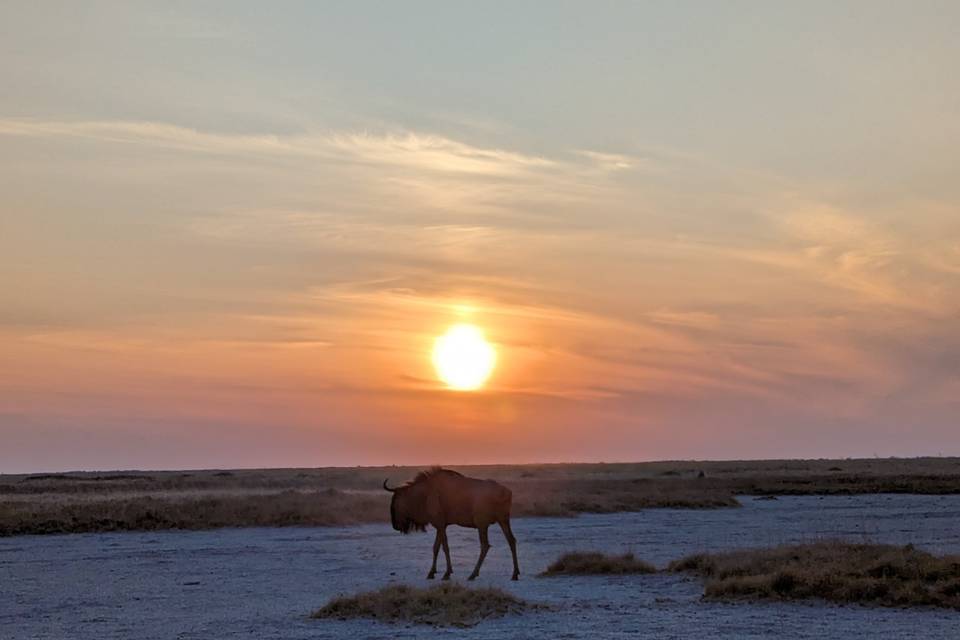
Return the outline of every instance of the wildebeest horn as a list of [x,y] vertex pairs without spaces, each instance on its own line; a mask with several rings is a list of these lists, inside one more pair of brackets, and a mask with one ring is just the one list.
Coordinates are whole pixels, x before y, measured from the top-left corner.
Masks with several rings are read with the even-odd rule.
[[387,484],[388,479],[385,479],[383,483],[383,488],[388,491],[390,492],[394,492],[398,489],[394,488],[390,488]]

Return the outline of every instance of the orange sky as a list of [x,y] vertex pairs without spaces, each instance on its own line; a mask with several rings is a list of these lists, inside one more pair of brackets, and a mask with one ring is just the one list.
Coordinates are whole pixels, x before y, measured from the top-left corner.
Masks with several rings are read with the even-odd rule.
[[[475,9],[435,7],[423,24],[385,8],[301,9],[305,15],[264,16],[230,9],[79,9],[69,17],[26,6],[3,9],[0,67],[7,89],[0,99],[0,435],[0,472],[86,468],[159,468],[711,458],[960,454],[960,183],[955,172],[958,45],[934,10],[877,9],[875,32],[825,4],[802,8],[764,7],[710,17],[677,7],[565,8],[546,18],[522,3],[511,25]],[[429,355],[435,337],[459,321],[480,325],[498,350],[498,366],[481,392],[452,392],[436,379]],[[562,46],[570,37],[597,43],[589,52]],[[741,20],[747,14],[767,27],[757,31]]]

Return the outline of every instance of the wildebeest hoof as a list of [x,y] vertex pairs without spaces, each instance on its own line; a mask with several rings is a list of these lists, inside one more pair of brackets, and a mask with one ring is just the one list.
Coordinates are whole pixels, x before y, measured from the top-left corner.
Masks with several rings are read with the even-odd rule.
[[443,579],[445,581],[450,580],[450,575],[449,573],[445,573],[442,577],[442,581]]
[[513,581],[518,581],[519,577],[519,574],[514,574],[511,579]]
[[468,581],[472,581],[476,579],[478,575],[479,574],[472,574],[468,577]]
[[431,572],[427,574],[426,579],[430,580],[434,579],[435,575],[435,572]]

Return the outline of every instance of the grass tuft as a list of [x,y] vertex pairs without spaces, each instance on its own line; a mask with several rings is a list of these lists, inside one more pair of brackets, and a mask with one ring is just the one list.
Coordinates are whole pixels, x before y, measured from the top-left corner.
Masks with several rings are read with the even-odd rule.
[[393,623],[412,623],[439,626],[467,627],[475,625],[484,620],[541,608],[543,606],[525,602],[504,591],[494,588],[470,588],[454,583],[437,585],[429,588],[419,588],[402,585],[388,586],[375,591],[334,599],[311,615],[312,618],[345,620],[361,618]]
[[670,564],[667,570],[693,573],[706,578],[705,597],[728,600],[746,599],[777,600],[820,599],[838,603],[854,603],[887,606],[930,606],[960,609],[960,557],[938,557],[913,547],[824,541],[810,544],[690,556]]
[[563,555],[551,564],[541,575],[545,576],[564,575],[592,575],[615,574],[647,574],[656,572],[656,568],[652,565],[636,558],[631,552],[620,556],[612,556],[597,552],[572,552]]

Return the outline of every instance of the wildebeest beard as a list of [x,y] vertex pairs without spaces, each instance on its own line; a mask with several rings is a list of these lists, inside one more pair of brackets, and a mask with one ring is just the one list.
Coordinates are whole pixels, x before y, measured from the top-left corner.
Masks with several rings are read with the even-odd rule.
[[392,526],[396,530],[404,534],[409,534],[412,530],[419,531],[426,531],[426,524],[421,524],[415,521],[406,514],[398,514],[397,503],[397,494],[395,493],[391,501],[390,509]]

